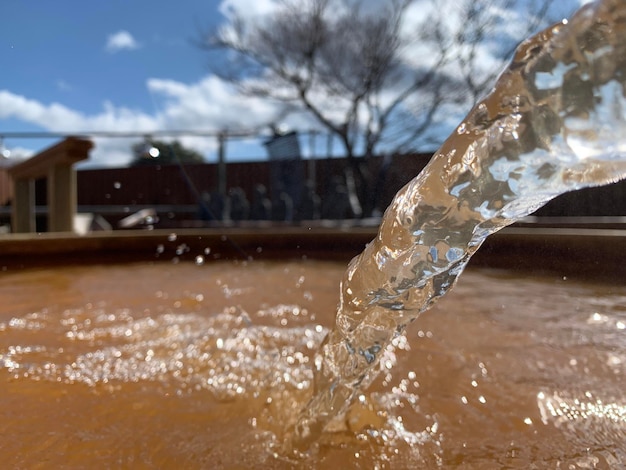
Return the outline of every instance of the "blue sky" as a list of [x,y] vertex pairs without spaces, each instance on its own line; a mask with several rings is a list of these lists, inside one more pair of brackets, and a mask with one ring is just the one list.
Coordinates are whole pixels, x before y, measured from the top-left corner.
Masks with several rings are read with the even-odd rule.
[[[0,92],[4,94],[0,110],[0,132],[21,131],[139,130],[143,127],[148,129],[153,124],[148,117],[157,114],[161,98],[147,85],[150,79],[165,79],[187,84],[198,83],[208,72],[208,56],[191,43],[201,29],[214,27],[224,19],[218,9],[220,2],[212,0],[187,0],[180,2],[145,0],[108,0],[104,2],[19,0],[1,1],[0,10],[3,26],[0,30],[0,62],[3,72],[0,78]],[[48,141],[6,139],[6,148],[38,149]],[[69,123],[60,122],[67,113],[79,113]],[[25,100],[27,104],[22,110],[12,109]]]
[[146,77],[174,77],[185,82],[193,82],[206,74],[206,58],[201,51],[191,46],[190,42],[202,24],[215,24],[222,19],[217,10],[218,2],[205,0],[187,1],[185,8],[180,8],[178,2],[139,0],[108,0],[104,2],[12,0],[1,2],[0,15],[3,19],[3,27],[0,31],[1,44],[0,59],[4,72],[1,87],[46,103],[56,101],[91,114],[100,111],[104,99],[132,108],[145,108],[151,104],[146,88]]
[[[253,129],[269,122],[276,113],[276,105],[258,99],[242,98],[233,88],[210,73],[209,60],[220,61],[219,55],[210,55],[191,44],[201,31],[215,27],[227,21],[228,11],[237,10],[253,16],[271,11],[273,0],[116,0],[96,1],[62,0],[1,0],[0,5],[0,71],[0,134],[27,131],[74,132],[88,131],[145,132],[156,129],[187,129],[212,132],[222,129]],[[124,165],[130,157],[129,148],[133,141],[126,139],[98,139],[89,166],[107,166]],[[13,156],[26,155],[53,143],[49,140],[6,137],[3,148],[11,150]],[[229,159],[264,158],[264,150],[257,142],[231,142],[228,147]],[[209,161],[215,161],[216,139],[185,137],[182,142],[201,151]],[[570,6],[579,4],[578,0],[566,0]]]

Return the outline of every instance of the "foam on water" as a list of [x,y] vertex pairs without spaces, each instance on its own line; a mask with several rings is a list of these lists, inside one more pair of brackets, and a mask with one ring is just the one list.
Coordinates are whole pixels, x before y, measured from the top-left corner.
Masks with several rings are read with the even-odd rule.
[[606,0],[585,6],[570,19],[545,30],[520,45],[511,64],[499,78],[492,92],[474,108],[435,155],[425,170],[398,193],[385,214],[378,235],[349,266],[341,284],[341,299],[334,328],[327,336],[315,359],[315,387],[312,399],[304,409],[294,431],[295,448],[308,449],[333,419],[344,414],[348,406],[375,377],[380,356],[406,326],[451,288],[471,257],[487,236],[529,214],[559,194],[580,188],[610,183],[626,177],[626,1]]
[[[154,400],[161,406],[167,407],[162,400],[173,397],[200,403],[202,409],[216,409],[228,416],[228,429],[238,428],[239,438],[249,436],[255,446],[250,452],[260,462],[264,459],[296,463],[280,453],[285,424],[293,421],[294,414],[305,401],[313,378],[312,359],[328,329],[315,321],[317,304],[306,300],[314,294],[303,288],[326,283],[340,274],[340,265],[293,268],[297,263],[283,263],[284,268],[259,262],[252,266],[209,266],[207,271],[200,267],[192,280],[190,267],[180,263],[171,265],[172,275],[162,266],[123,266],[114,269],[111,279],[127,276],[132,279],[155,275],[154,285],[161,286],[161,279],[170,279],[169,288],[176,292],[180,283],[186,287],[182,295],[159,289],[149,298],[107,302],[90,300],[111,297],[119,286],[102,284],[109,274],[102,268],[67,273],[70,286],[87,281],[86,291],[96,290],[88,303],[75,305],[72,296],[38,311],[22,306],[28,313],[17,314],[0,322],[0,369],[10,381],[25,389],[29,383],[86,396],[126,396],[132,403]],[[435,417],[421,414],[419,423],[409,421],[399,411],[419,410],[416,376],[405,372],[405,377],[387,377],[388,392],[361,396],[342,429],[350,431],[361,445],[353,460],[379,458],[380,449],[403,449],[402,458],[429,445],[436,456],[439,448],[438,426]],[[406,338],[399,336],[388,346],[384,362],[389,369],[396,365],[396,351],[410,349]],[[261,303],[258,309],[246,309],[246,305],[257,304],[270,285],[281,285],[275,296],[301,303]],[[213,290],[206,288],[202,295],[192,287],[216,272],[220,273]],[[37,273],[25,273],[13,281],[15,285],[37,283]],[[120,419],[118,410],[110,410],[109,418],[101,417],[97,420],[103,428]],[[292,279],[291,284],[298,295],[289,292],[283,278]],[[214,312],[212,304],[221,305],[221,297],[229,306]],[[257,271],[249,280],[239,279],[250,271]],[[239,445],[238,441],[227,448],[230,453]],[[254,281],[262,273],[264,281]],[[65,411],[76,415],[76,408]],[[244,416],[244,425],[238,422]]]
[[[170,313],[138,318],[128,310],[111,311],[86,308],[66,310],[60,315],[50,315],[46,312],[35,312],[0,323],[0,331],[8,335],[21,333],[27,336],[23,345],[10,347],[0,353],[0,365],[16,377],[28,377],[70,384],[81,383],[91,386],[121,382],[154,382],[178,394],[207,389],[219,400],[258,395],[264,391],[277,387],[299,390],[308,388],[312,377],[309,362],[310,351],[316,349],[327,330],[318,325],[311,325],[307,309],[294,305],[277,305],[250,314],[235,306],[210,316],[188,313]],[[60,336],[58,343],[45,345],[52,330]]]

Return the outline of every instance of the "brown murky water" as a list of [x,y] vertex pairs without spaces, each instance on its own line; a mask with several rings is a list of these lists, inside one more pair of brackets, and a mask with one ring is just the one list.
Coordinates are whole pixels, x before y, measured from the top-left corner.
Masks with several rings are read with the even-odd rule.
[[7,271],[0,274],[0,452],[4,468],[319,468],[334,465],[338,468],[619,468],[626,466],[626,287],[556,278],[538,278],[502,271],[468,270],[451,294],[412,324],[382,359],[383,373],[352,408],[344,421],[336,423],[309,455],[296,460],[281,451],[288,427],[310,395],[311,357],[333,321],[344,263],[300,261],[296,262],[133,264]]

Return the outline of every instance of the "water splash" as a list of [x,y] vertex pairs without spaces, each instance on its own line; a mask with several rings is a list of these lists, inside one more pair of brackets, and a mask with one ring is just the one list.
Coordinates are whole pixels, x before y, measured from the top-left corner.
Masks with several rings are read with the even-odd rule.
[[377,374],[377,363],[386,347],[404,328],[451,288],[471,257],[489,235],[534,211],[559,194],[584,187],[608,184],[626,176],[626,2],[622,0],[608,0],[586,5],[570,19],[546,29],[520,45],[511,64],[499,78],[493,91],[474,108],[434,156],[423,172],[398,192],[385,214],[378,235],[348,267],[341,285],[341,298],[334,329],[328,334],[315,359],[315,384],[313,397],[300,416],[294,431],[293,446],[301,450],[309,448],[333,419],[343,415],[360,390],[368,385]]

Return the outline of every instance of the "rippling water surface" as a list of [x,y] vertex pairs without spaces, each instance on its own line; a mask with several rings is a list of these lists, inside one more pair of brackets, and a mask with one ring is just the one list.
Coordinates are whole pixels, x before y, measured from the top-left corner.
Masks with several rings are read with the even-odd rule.
[[340,280],[346,263],[302,261],[288,262],[141,264],[21,270],[2,273],[0,282],[0,455],[7,468],[162,467],[199,468],[284,468],[335,465],[344,468],[614,468],[626,465],[626,393],[623,378],[626,366],[626,287],[548,277],[539,278],[503,271],[469,270],[449,295],[405,331],[384,354],[378,379],[360,396],[343,421],[335,422],[309,454],[298,461],[282,451],[286,430],[311,396],[312,357],[334,320]]

